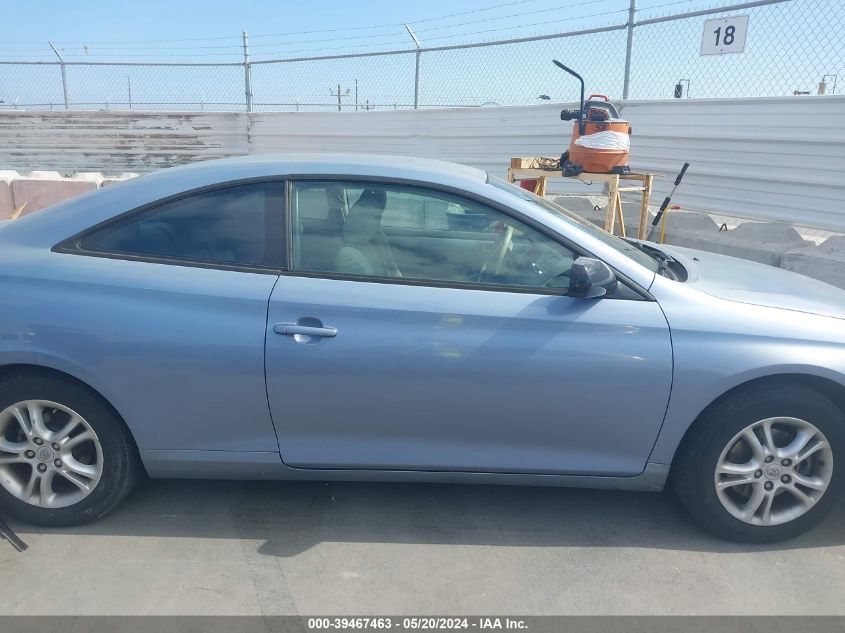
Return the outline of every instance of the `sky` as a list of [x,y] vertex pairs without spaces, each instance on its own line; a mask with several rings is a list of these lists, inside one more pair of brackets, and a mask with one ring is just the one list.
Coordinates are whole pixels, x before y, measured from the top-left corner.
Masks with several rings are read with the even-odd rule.
[[[442,0],[411,2],[395,0],[321,0],[313,2],[256,0],[237,2],[230,0],[146,0],[142,2],[95,0],[56,1],[52,0],[9,1],[3,19],[5,36],[0,44],[0,59],[55,59],[46,42],[53,41],[66,56],[92,60],[119,58],[131,60],[146,57],[204,60],[240,59],[240,32],[249,31],[254,58],[267,58],[278,52],[338,51],[414,45],[402,24],[411,23],[424,46],[565,29],[587,23],[625,21],[629,0]],[[697,0],[640,0],[640,6],[692,6]],[[155,44],[138,40],[171,40]]]
[[[414,48],[404,23],[410,24],[424,48],[626,24],[629,0],[441,0],[405,2],[399,0],[319,1],[148,0],[131,2],[117,0],[4,0],[0,61],[57,61],[48,41],[70,62],[243,62],[241,31],[249,31],[251,61]],[[750,14],[748,42],[744,54],[706,58],[699,55],[704,17],[636,28],[631,96],[637,98],[671,98],[678,79],[689,79],[689,96],[749,96],[791,94],[794,90],[813,91],[824,74],[837,73],[845,82],[845,0],[793,0],[783,3],[721,15]],[[550,64],[554,57],[581,71],[588,83],[587,90],[621,96],[627,31],[622,30],[523,44],[422,54],[420,72],[420,103],[424,106],[536,103],[541,94],[563,103],[577,97],[577,83]],[[338,101],[332,94],[341,85],[343,108],[354,107],[356,84],[359,108],[410,107],[414,99],[414,54],[366,58],[254,65],[251,70],[255,109],[335,109]],[[67,74],[69,100],[78,107],[114,108],[241,109],[244,102],[243,67],[183,68],[68,65]],[[0,65],[0,107],[60,107],[64,96],[57,66]],[[729,0],[638,0],[637,20],[724,4]]]

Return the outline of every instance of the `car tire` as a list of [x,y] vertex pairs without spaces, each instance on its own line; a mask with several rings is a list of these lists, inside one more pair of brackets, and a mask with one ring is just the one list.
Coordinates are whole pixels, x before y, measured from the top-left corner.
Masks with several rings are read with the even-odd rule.
[[[27,523],[49,527],[80,525],[100,518],[121,503],[144,473],[134,442],[120,415],[94,392],[74,381],[50,373],[22,372],[0,379],[0,511]],[[65,438],[58,434],[72,426]],[[31,427],[29,435],[24,430],[25,424]],[[49,483],[42,489],[43,482],[49,477]],[[41,422],[33,422],[39,415]]]
[[[829,399],[806,385],[778,382],[754,386],[728,396],[707,410],[695,423],[683,441],[672,470],[671,483],[681,503],[698,523],[713,534],[734,541],[754,543],[770,543],[796,537],[817,525],[837,502],[845,484],[845,413]],[[787,458],[803,440],[814,433],[800,456],[812,451],[800,464]],[[762,461],[755,457],[755,437],[763,447]],[[761,504],[756,510],[752,507],[761,494]],[[774,452],[767,448],[768,440],[775,444]],[[813,484],[814,488],[806,488],[803,483]]]

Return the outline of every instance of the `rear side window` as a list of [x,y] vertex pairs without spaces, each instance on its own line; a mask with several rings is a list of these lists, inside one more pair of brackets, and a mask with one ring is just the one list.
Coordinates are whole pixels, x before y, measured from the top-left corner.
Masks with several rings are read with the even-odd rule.
[[280,182],[264,182],[227,187],[190,195],[129,216],[95,230],[80,239],[77,246],[86,251],[223,264],[265,267],[278,267],[282,261],[281,248],[283,241],[282,225],[284,185]]

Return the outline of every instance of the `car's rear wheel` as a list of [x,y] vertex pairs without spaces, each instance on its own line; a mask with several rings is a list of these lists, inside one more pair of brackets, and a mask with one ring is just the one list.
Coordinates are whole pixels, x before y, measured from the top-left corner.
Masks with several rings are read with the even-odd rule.
[[797,536],[815,526],[832,507],[842,491],[845,469],[845,415],[832,401],[804,385],[779,384],[757,387],[732,395],[716,405],[699,420],[683,443],[673,471],[674,488],[683,505],[705,528],[722,537],[745,542],[772,542]]
[[54,375],[29,372],[10,376],[0,381],[0,509],[26,522],[50,526],[76,525],[96,519],[114,508],[130,491],[142,471],[134,444],[123,422],[115,412],[95,394],[82,386]]

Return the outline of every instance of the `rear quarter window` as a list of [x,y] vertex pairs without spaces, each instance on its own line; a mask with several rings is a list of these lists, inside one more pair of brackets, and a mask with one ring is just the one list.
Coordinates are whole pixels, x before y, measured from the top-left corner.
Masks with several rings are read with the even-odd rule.
[[131,215],[108,224],[85,235],[78,241],[78,247],[85,251],[251,266],[272,266],[280,262],[279,251],[283,242],[281,223],[283,208],[283,183],[258,183],[222,188],[190,195]]

